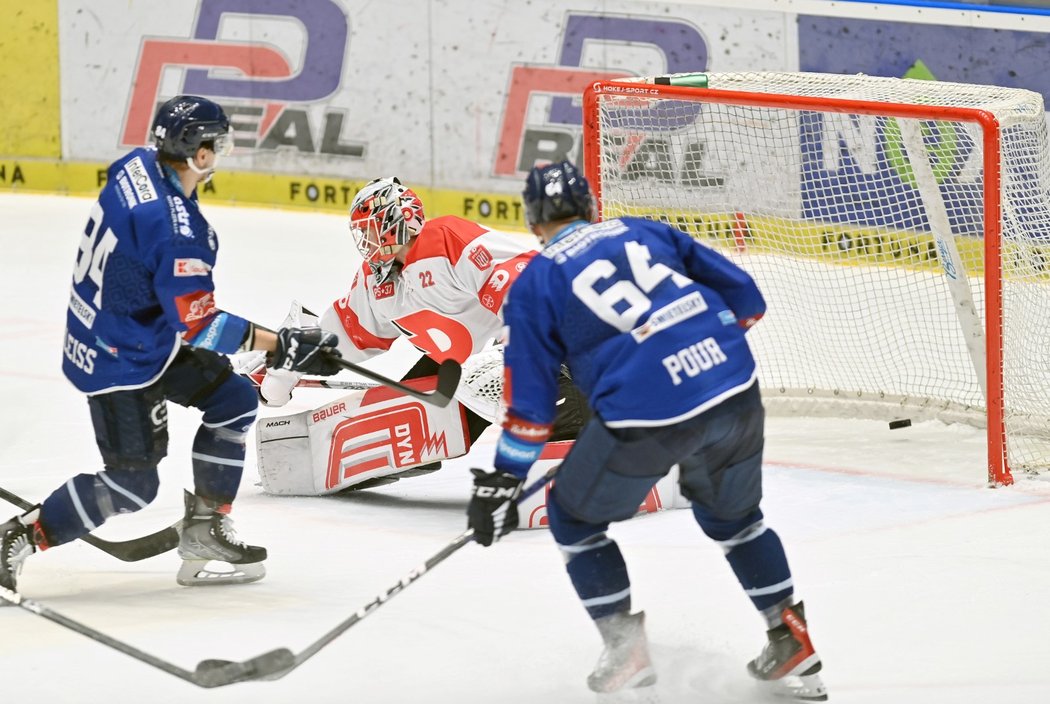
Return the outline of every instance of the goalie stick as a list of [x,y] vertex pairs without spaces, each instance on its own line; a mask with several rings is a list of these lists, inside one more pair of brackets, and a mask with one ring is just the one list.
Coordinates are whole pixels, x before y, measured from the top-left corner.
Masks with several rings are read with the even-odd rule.
[[[274,680],[282,678],[297,668],[338,637],[387,602],[468,543],[473,542],[474,534],[473,529],[468,529],[450,542],[420,565],[410,571],[395,584],[384,591],[299,653],[292,655],[292,663],[279,669],[275,668],[268,673],[259,675],[261,679]],[[544,487],[556,474],[559,466],[554,466],[541,477],[524,489],[516,501],[518,504]]]
[[201,661],[193,671],[186,670],[61,614],[41,603],[27,598],[16,592],[0,587],[0,599],[127,655],[137,660],[202,688],[215,688],[243,681],[261,678],[286,669],[294,664],[294,656],[287,648],[279,648],[241,662],[213,659]]
[[[181,519],[172,525],[146,536],[125,541],[108,541],[88,534],[80,537],[83,541],[122,561],[131,562],[143,560],[166,552],[178,546],[180,538]],[[25,511],[32,509],[33,505],[16,495],[0,487],[0,498]]]
[[375,388],[381,385],[370,382],[363,382],[309,378],[302,378],[296,383],[295,388],[321,388],[343,390],[367,390]]
[[450,359],[444,361],[438,366],[436,388],[431,392],[424,392],[381,375],[368,369],[338,357],[330,356],[331,360],[341,367],[405,394],[441,407],[447,406],[451,401],[458,386],[462,372],[461,367],[458,363]]

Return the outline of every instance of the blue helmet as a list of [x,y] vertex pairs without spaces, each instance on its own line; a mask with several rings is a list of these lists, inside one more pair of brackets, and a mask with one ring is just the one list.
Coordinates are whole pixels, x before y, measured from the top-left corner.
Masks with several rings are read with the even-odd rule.
[[574,218],[579,218],[590,221],[594,215],[594,200],[591,194],[588,182],[581,172],[568,160],[543,166],[534,167],[527,176],[523,197],[526,222],[529,226]]
[[232,144],[229,119],[218,104],[203,97],[188,95],[181,95],[170,99],[158,109],[151,130],[153,141],[161,155],[178,160],[192,158],[203,143],[213,142],[216,153],[228,154]]

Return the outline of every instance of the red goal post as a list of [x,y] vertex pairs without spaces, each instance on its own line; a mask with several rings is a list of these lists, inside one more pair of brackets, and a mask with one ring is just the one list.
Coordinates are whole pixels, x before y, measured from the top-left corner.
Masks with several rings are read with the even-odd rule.
[[605,218],[630,215],[663,219],[718,249],[753,273],[765,293],[771,310],[750,334],[768,407],[798,414],[939,420],[987,426],[988,480],[994,484],[1012,484],[1011,466],[1033,472],[1050,467],[1050,249],[1050,156],[1042,97],[1026,90],[877,77],[795,73],[708,73],[594,82],[584,93],[584,166]]

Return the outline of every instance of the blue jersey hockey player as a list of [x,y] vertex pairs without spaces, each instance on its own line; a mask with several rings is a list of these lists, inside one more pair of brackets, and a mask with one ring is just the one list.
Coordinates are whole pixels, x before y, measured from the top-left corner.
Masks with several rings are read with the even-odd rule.
[[[317,328],[285,328],[276,333],[218,308],[212,276],[219,240],[199,208],[196,187],[209,179],[219,158],[233,146],[229,122],[220,105],[204,98],[183,95],[162,104],[151,127],[155,147],[136,149],[109,166],[108,178],[84,228],[73,271],[64,341],[63,372],[86,397],[105,471],[75,475],[32,510],[0,525],[0,588],[14,591],[21,564],[33,552],[66,543],[94,530],[114,514],[138,511],[155,499],[159,485],[157,465],[166,454],[168,441],[166,401],[196,407],[204,414],[192,447],[194,494],[187,493],[179,553],[183,561],[176,580],[185,585],[252,582],[263,577],[266,550],[237,540],[227,514],[239,488],[245,454],[245,436],[256,415],[258,397],[251,383],[233,372],[225,354],[248,349],[267,350],[270,365],[330,375],[340,368],[331,359],[336,337]],[[232,570],[211,572],[205,566],[210,560],[230,563]]]
[[743,588],[768,623],[768,641],[762,653],[747,665],[751,675],[798,699],[823,700],[828,696],[818,673],[822,664],[810,641],[802,602],[795,601],[792,578],[780,539],[764,522],[760,506],[764,417],[753,359],[744,334],[765,312],[765,301],[751,277],[724,257],[664,223],[626,217],[593,223],[594,206],[587,182],[570,162],[532,169],[523,194],[528,225],[545,245],[518,278],[504,308],[508,333],[504,395],[507,410],[492,472],[477,471],[468,516],[477,541],[486,546],[517,526],[516,496],[550,432],[559,366],[564,361],[595,412],[564,461],[547,500],[549,527],[564,556],[570,579],[606,645],[588,683],[592,690],[605,693],[653,685],[657,679],[649,657],[642,612],[631,614],[631,590],[625,563],[617,544],[605,534],[610,522],[631,518],[653,485],[676,463],[680,468],[680,485],[702,530],[720,545]]

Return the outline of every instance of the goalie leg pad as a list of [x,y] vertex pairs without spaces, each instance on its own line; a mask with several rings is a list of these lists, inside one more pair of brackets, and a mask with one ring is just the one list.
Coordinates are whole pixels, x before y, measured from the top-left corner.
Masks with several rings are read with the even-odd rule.
[[[259,423],[256,437],[260,478],[266,492],[279,495],[323,495],[336,493],[366,482],[378,485],[374,480],[406,473],[414,468],[465,454],[470,446],[464,408],[458,403],[439,408],[383,387],[355,392],[317,409],[290,415],[265,418]],[[436,376],[404,382],[426,391],[436,386]]]

